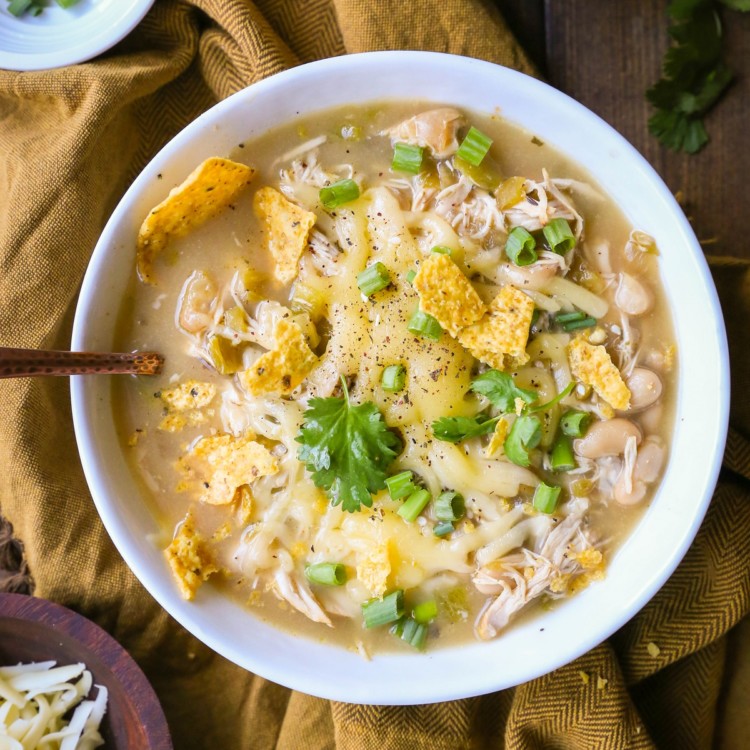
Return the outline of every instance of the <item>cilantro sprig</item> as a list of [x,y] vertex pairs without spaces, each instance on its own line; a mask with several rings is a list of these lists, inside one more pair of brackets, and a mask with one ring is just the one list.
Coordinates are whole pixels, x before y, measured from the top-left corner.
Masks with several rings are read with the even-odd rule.
[[[471,390],[486,397],[494,407],[505,413],[517,411],[517,399],[523,403],[504,442],[504,449],[507,458],[517,465],[527,467],[530,463],[530,452],[540,444],[542,433],[542,422],[535,414],[550,410],[571,393],[574,386],[573,381],[554,398],[542,404],[537,404],[538,398],[536,391],[521,388],[516,385],[510,374],[491,369],[473,379],[470,386]],[[491,433],[502,416],[490,417],[484,414],[473,417],[442,417],[432,423],[433,433],[437,439],[453,443]]]
[[483,373],[472,380],[470,387],[472,391],[486,397],[493,406],[505,412],[515,410],[515,401],[518,397],[527,404],[531,404],[537,400],[537,393],[531,390],[523,389],[517,386],[509,374],[492,369]]
[[371,402],[355,405],[350,402],[348,391],[344,382],[344,397],[312,398],[303,416],[303,423],[296,439],[300,444],[298,457],[310,472],[315,485],[324,490],[334,506],[341,504],[344,511],[355,512],[363,506],[372,507],[372,493],[384,488],[388,468],[402,447],[400,437],[388,428],[378,407]]
[[[663,77],[645,93],[656,111],[649,120],[649,130],[667,147],[677,151],[682,150],[692,154],[700,150],[709,140],[702,119],[731,83],[734,76],[723,60],[722,25],[718,12],[719,0],[671,0],[667,9],[672,22],[669,32],[674,42],[666,54],[663,66]],[[750,11],[750,0],[720,0],[727,7],[742,11]]]

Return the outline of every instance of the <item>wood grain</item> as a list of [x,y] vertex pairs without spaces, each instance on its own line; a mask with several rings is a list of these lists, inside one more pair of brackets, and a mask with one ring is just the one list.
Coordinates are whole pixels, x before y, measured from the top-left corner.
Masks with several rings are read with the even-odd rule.
[[550,82],[593,110],[620,131],[653,165],[673,192],[682,194],[683,206],[707,252],[750,258],[750,243],[738,243],[737,234],[745,227],[749,204],[744,183],[745,176],[750,170],[750,152],[745,145],[747,125],[750,118],[750,13],[723,12],[728,64],[738,74],[734,84],[705,122],[712,142],[696,156],[669,152],[647,131],[647,121],[652,111],[644,96],[645,90],[659,78],[662,59],[668,44],[666,4],[663,0],[631,0],[606,4],[606,13],[600,0],[546,0],[547,71]]
[[108,634],[92,622],[72,611],[46,600],[16,594],[0,593],[0,666],[54,659],[60,665],[83,662],[91,672],[95,683],[104,685],[109,693],[107,709],[102,727],[102,734],[108,750],[173,750],[166,720],[157,697],[141,670],[127,652]]

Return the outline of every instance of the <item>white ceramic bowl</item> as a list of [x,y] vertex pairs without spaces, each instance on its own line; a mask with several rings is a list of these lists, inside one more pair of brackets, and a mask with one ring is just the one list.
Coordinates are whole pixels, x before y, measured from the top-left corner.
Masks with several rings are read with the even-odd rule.
[[17,18],[8,12],[7,0],[0,3],[0,68],[22,71],[28,71],[55,68],[88,60],[102,53],[123,39],[143,19],[155,0],[80,0],[69,9],[63,9],[52,0],[39,16],[34,17],[28,14]]
[[125,195],[102,233],[84,280],[75,321],[72,345],[75,350],[111,350],[118,307],[134,262],[136,232],[144,216],[205,157],[228,154],[238,144],[296,116],[347,103],[392,98],[430,100],[488,112],[498,111],[580,162],[600,182],[636,226],[657,238],[661,269],[674,320],[679,360],[678,415],[668,468],[657,496],[628,540],[611,561],[606,579],[552,610],[515,627],[491,643],[476,643],[419,654],[384,654],[366,662],[358,654],[289,635],[255,619],[251,613],[207,586],[194,604],[181,600],[161,553],[147,540],[157,529],[122,456],[110,411],[110,380],[100,377],[72,378],[73,415],[83,467],[99,513],[122,556],[157,601],[193,634],[230,660],[273,681],[320,697],[362,703],[411,704],[467,697],[517,685],[555,669],[597,645],[625,623],[656,593],[681,560],[701,523],[718,475],[726,433],[729,393],[727,344],[716,293],[700,247],[681,209],[653,169],[617,132],[577,102],[539,81],[486,62],[434,53],[384,52],[342,57],[305,65],[264,80],[218,104],[186,128],[155,157]]

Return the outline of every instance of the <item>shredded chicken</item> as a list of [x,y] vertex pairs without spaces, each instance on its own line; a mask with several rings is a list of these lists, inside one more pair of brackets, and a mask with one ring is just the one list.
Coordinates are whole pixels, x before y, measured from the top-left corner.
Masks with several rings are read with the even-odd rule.
[[582,570],[581,565],[566,553],[575,548],[590,546],[581,528],[584,512],[582,506],[569,514],[550,531],[538,553],[524,548],[478,570],[472,579],[478,591],[496,597],[488,602],[480,613],[475,624],[475,632],[480,639],[487,640],[495,637],[499,631],[506,627],[512,616],[518,612],[531,601],[544,593],[554,597],[559,595],[554,589],[555,580],[562,580]]
[[437,159],[444,159],[454,154],[458,147],[457,133],[464,120],[463,116],[458,110],[446,107],[427,111],[414,116],[384,131],[382,135],[389,135],[393,141],[429,148]]

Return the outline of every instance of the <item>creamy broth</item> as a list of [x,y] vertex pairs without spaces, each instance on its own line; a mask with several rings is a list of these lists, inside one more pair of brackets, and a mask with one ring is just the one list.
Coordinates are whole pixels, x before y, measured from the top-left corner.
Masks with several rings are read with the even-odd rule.
[[[658,257],[646,238],[636,235],[617,207],[584,170],[529,133],[499,118],[465,112],[459,142],[471,124],[494,139],[484,166],[496,167],[506,192],[522,189],[508,178],[522,176],[525,209],[546,199],[579,237],[572,252],[554,259],[532,214],[522,214],[514,203],[499,211],[502,227],[464,207],[487,199],[499,206],[492,189],[475,186],[461,198],[462,171],[449,169],[424,148],[429,175],[419,187],[411,174],[392,172],[393,144],[383,131],[436,105],[388,102],[307,116],[237,147],[231,158],[256,169],[251,185],[221,213],[172,243],[154,262],[155,285],[142,283],[134,273],[121,309],[117,348],[162,351],[167,364],[161,377],[117,381],[114,387],[114,414],[124,450],[162,531],[158,546],[167,549],[189,510],[219,572],[209,582],[248,605],[255,615],[296,633],[367,653],[410,647],[384,627],[364,628],[360,603],[396,589],[405,590],[406,616],[419,602],[436,601],[438,615],[427,627],[429,648],[496,635],[529,613],[550,605],[606,574],[606,563],[631,531],[659,484],[673,420],[676,359],[669,313],[659,280]],[[535,394],[536,401],[516,405],[500,422],[537,416],[542,432],[527,470],[509,462],[502,449],[487,458],[492,432],[453,444],[435,440],[432,424],[442,417],[498,417],[499,411],[469,391],[474,378],[491,368],[445,330],[437,342],[405,331],[411,312],[426,299],[405,280],[401,241],[411,248],[412,268],[421,269],[438,237],[450,236],[424,219],[426,209],[454,228],[452,259],[488,306],[504,287],[514,287],[533,299],[536,310],[526,348],[530,360],[508,368],[517,386]],[[350,514],[335,506],[296,457],[297,445],[277,437],[297,433],[311,397],[341,398],[340,376],[345,375],[352,403],[372,402],[405,445],[386,473],[412,470],[433,499],[413,523],[396,514],[404,500],[391,500],[386,489],[374,493],[374,506]],[[195,271],[207,274],[216,292],[211,310],[259,319],[260,344],[242,342],[240,372],[247,370],[273,345],[280,316],[295,322],[318,361],[290,396],[254,397],[236,373],[221,375],[207,356],[205,330],[183,331],[186,287]],[[252,427],[261,450],[282,468],[247,484],[247,494],[220,505],[201,501],[210,483],[200,488],[184,461],[204,438],[225,434],[239,438]],[[279,282],[253,203],[258,189],[281,186],[285,196],[315,214],[316,223],[292,283]],[[571,410],[590,414],[589,437],[612,418],[627,419],[640,436],[615,455],[599,456],[602,440],[577,443],[573,470],[550,471],[551,450],[561,439],[560,417]],[[616,412],[591,386],[571,376],[566,347],[580,336],[586,353],[605,349],[631,391],[632,408]],[[553,272],[609,307],[588,327],[562,331],[555,315],[587,317],[571,304],[567,286],[539,285],[533,269]],[[351,176],[351,166],[363,194],[353,204],[326,211],[318,201],[321,174],[334,180]],[[461,488],[467,511],[443,540],[436,540],[434,502],[441,491]],[[532,266],[514,267],[503,252],[510,228],[526,224],[539,244],[540,260]],[[514,575],[537,589],[507,623],[504,614],[488,614],[490,606]],[[217,393],[206,406],[179,410],[166,403],[163,396],[188,381],[215,386]],[[341,587],[306,583],[304,566],[322,562],[344,563],[348,581]],[[379,259],[391,272],[390,286],[365,298],[356,287],[356,274]],[[535,487],[524,479],[526,471],[562,492],[553,513],[534,509]],[[385,364],[403,363],[406,381],[401,392],[384,392],[380,380]],[[369,319],[369,340],[361,342],[339,330],[347,315]],[[424,568],[436,558],[438,541],[454,550],[445,570]],[[493,558],[491,545],[514,528],[519,542]],[[517,483],[513,493],[493,490],[493,476],[501,469]],[[482,544],[459,564],[458,547],[476,534],[486,534]],[[385,547],[387,575],[367,568]],[[310,596],[334,627],[312,620]],[[532,411],[560,394],[569,380],[573,390],[548,409]],[[555,548],[553,533],[567,521],[572,530]],[[382,217],[380,207],[398,213],[399,228]],[[560,557],[553,572],[542,568],[548,554]],[[663,391],[653,398],[653,381],[655,376]],[[285,497],[283,508],[274,509],[274,497]],[[353,227],[342,242],[341,223]],[[572,215],[554,195],[575,206]],[[431,545],[421,558],[412,548]],[[468,466],[472,475],[450,476]],[[544,175],[568,182],[544,182]]]

